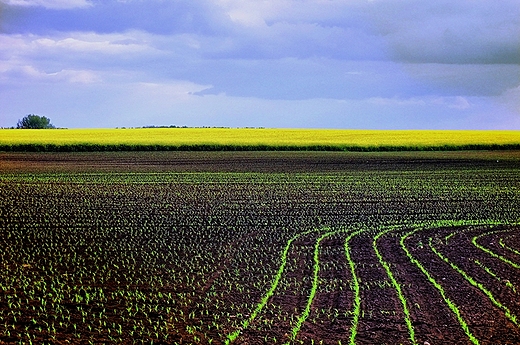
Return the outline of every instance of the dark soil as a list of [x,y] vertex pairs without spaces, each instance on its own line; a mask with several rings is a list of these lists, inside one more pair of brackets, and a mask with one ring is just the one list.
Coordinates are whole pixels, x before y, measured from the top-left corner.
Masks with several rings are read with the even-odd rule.
[[[400,284],[410,312],[410,316],[415,332],[416,341],[420,344],[427,342],[431,344],[467,344],[468,340],[452,312],[444,302],[437,289],[430,283],[424,275],[408,258],[400,246],[400,239],[403,234],[410,230],[401,231],[388,233],[380,238],[378,242],[378,247],[384,258],[393,267],[392,271],[396,279]],[[422,249],[410,245],[409,248],[414,255],[418,254]],[[401,306],[398,307],[402,310]]]
[[352,279],[344,251],[344,241],[345,233],[328,238],[321,242],[319,259],[322,264],[319,273],[320,284],[314,300],[311,306],[311,312],[308,318],[308,322],[304,323],[298,338],[307,343],[313,340],[318,344],[321,340],[323,344],[348,344],[348,340],[352,323],[352,315],[348,312],[353,310],[353,306],[354,294],[350,288],[349,283]]
[[[504,316],[504,312],[494,305],[482,291],[473,286],[428,248],[428,239],[433,236],[439,239],[458,230],[450,228],[446,229],[434,229],[420,232],[408,240],[406,244],[413,252],[413,254],[423,265],[444,289],[447,295],[458,307],[470,330],[481,343],[492,344],[520,344],[520,329]],[[461,232],[460,235],[455,235],[448,248],[444,248],[434,241],[436,248],[441,251],[454,263],[473,278],[485,284],[486,288],[492,291],[496,298],[510,307],[514,312],[519,299],[502,289],[500,282],[485,276],[475,265],[474,260],[478,260],[490,263],[489,256],[481,251],[473,249],[470,243],[471,234],[475,235],[475,232]],[[508,269],[506,277],[512,278],[517,277],[518,272]],[[496,270],[496,265],[490,267]],[[481,228],[479,232],[487,230]]]
[[181,152],[120,152],[88,153],[12,153],[0,152],[0,172],[98,172],[102,171],[111,172],[147,171],[152,172],[168,171],[187,172],[308,172],[358,170],[414,170],[418,169],[437,170],[447,167],[460,169],[475,168],[518,168],[520,164],[520,151],[472,151],[432,152],[277,152]]
[[[419,231],[405,242],[407,248],[446,291],[480,344],[520,344],[520,329],[488,298],[428,248],[429,238],[441,253],[487,289],[516,316],[520,316],[520,270],[472,245],[471,238],[485,233],[477,242],[500,256],[520,265],[520,256],[510,249],[520,251],[520,226],[514,225],[520,213],[520,151],[500,152],[402,152],[374,153],[310,152],[119,152],[93,153],[0,153],[0,344],[89,344],[119,343],[156,344],[223,344],[230,333],[240,328],[237,344],[276,344],[288,341],[296,321],[305,308],[312,286],[315,241],[327,230],[346,230],[321,241],[319,256],[319,284],[308,316],[296,338],[295,344],[348,344],[353,320],[353,280],[344,251],[345,239],[352,229],[368,229],[350,240],[351,254],[360,284],[361,311],[355,344],[411,344],[401,302],[373,248],[374,237],[384,226],[402,224],[401,228],[383,235],[376,245],[400,285],[408,306],[417,344],[470,344],[469,339],[435,287],[402,250],[399,241],[412,227],[408,225],[440,220],[491,220],[510,225],[445,227]],[[242,326],[271,285],[287,241],[295,235],[313,229],[319,229],[295,240],[288,251],[287,265],[272,298],[246,329]]]
[[314,246],[318,233],[310,233],[294,241],[292,248],[287,258],[288,265],[285,273],[281,280],[275,293],[265,310],[243,334],[238,343],[248,344],[259,343],[259,340],[268,342],[281,341],[287,341],[290,339],[291,331],[295,324],[297,317],[301,315],[306,304],[312,285],[311,274],[312,276]]
[[396,291],[392,286],[384,269],[379,263],[377,256],[372,247],[373,237],[373,233],[365,233],[356,237],[351,241],[350,245],[352,249],[352,259],[356,264],[356,272],[360,281],[362,315],[359,321],[359,331],[358,342],[365,344],[372,342],[380,344],[399,344],[407,342],[408,335],[406,326],[403,317],[403,313],[399,303]]

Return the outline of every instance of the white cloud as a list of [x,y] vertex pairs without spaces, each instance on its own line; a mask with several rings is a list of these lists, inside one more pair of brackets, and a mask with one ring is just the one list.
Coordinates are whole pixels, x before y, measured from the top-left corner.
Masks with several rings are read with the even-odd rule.
[[440,106],[460,110],[464,110],[471,109],[472,105],[467,97],[459,96],[453,97],[437,97],[429,100],[428,105]]
[[[117,79],[128,80],[130,74],[132,79],[139,74],[143,75],[142,69],[148,69],[143,64],[146,59],[160,55],[160,51],[147,44],[146,37],[137,34],[113,34],[75,33],[77,32],[52,36],[22,35],[0,35],[0,80],[4,83],[8,81],[15,83],[50,82],[91,83]],[[129,66],[123,66],[123,60]],[[106,66],[116,66],[116,68],[110,68]],[[135,68],[134,62],[140,68]]]
[[133,98],[136,97],[147,102],[154,102],[171,104],[172,101],[186,100],[195,93],[211,88],[211,85],[202,85],[187,81],[170,81],[166,82],[140,82],[128,84],[128,92]]
[[2,1],[8,5],[29,7],[32,6],[38,6],[47,8],[52,9],[63,9],[80,8],[84,8],[92,6],[91,2],[87,0],[4,0]]
[[112,38],[107,39],[104,35],[80,35],[74,38],[70,37],[62,39],[41,38],[33,41],[37,49],[41,48],[46,49],[60,49],[78,52],[92,52],[108,54],[121,54],[143,52],[149,50],[150,48],[134,40],[125,41]]
[[366,101],[377,105],[388,106],[407,107],[414,106],[424,107],[439,106],[445,108],[455,109],[460,110],[465,110],[471,108],[471,104],[468,100],[468,98],[460,96],[448,97],[423,96],[423,97],[400,98],[396,97],[392,98],[386,98],[376,97],[370,98]]
[[296,23],[326,23],[327,27],[331,22],[349,24],[353,14],[358,15],[372,5],[363,0],[301,0],[297,1],[291,0],[215,0],[214,3],[218,6],[235,22],[248,26],[270,25],[275,22]]
[[[24,35],[20,34],[12,35],[0,34],[0,54],[11,55],[27,55],[37,59],[39,55],[55,52],[60,54],[77,53],[83,54],[87,53],[118,55],[149,53],[155,53],[159,52],[148,44],[146,36],[139,33],[109,34],[100,34],[89,32],[73,32],[69,33],[61,33],[54,36]],[[60,60],[60,55],[55,57]]]
[[243,9],[233,9],[228,11],[228,15],[233,22],[238,23],[247,27],[254,27],[265,26],[266,24],[264,20],[259,12],[244,11]]
[[65,69],[55,72],[46,72],[38,69],[30,65],[19,65],[0,62],[0,80],[4,83],[9,82],[13,83],[17,82],[30,83],[39,82],[64,83],[78,83],[87,84],[101,82],[102,80],[101,76],[96,72],[89,70],[77,70]]
[[102,78],[97,73],[93,71],[83,70],[62,70],[54,74],[58,79],[64,80],[70,83],[82,83],[86,84],[102,82]]
[[222,8],[232,21],[247,26],[254,26],[265,25],[265,20],[277,13],[283,8],[287,8],[287,1],[282,0],[276,1],[267,0],[267,1],[232,0],[218,0],[214,2],[221,8]]

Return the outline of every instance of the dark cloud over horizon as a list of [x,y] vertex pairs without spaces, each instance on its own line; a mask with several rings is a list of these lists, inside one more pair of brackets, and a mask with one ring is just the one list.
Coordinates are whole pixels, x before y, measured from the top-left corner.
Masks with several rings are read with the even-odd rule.
[[[143,117],[142,124],[159,121],[204,123],[204,119],[228,126],[250,122],[269,127],[283,126],[306,127],[310,122],[326,127],[377,127],[400,128],[417,127],[476,128],[520,128],[520,110],[516,107],[520,93],[520,3],[516,1],[400,1],[243,0],[185,1],[149,0],[105,1],[69,0],[3,0],[0,14],[0,102],[9,94],[12,101],[0,116],[0,126],[7,126],[19,113],[44,111],[58,113],[70,127],[85,125],[65,113],[94,114],[100,126],[138,125],[139,113],[115,116],[123,100],[122,93],[152,85],[162,85],[164,90],[179,89],[180,93],[153,93],[133,109],[151,109]],[[240,104],[262,104],[263,100],[266,111],[279,112],[279,116],[262,115]],[[54,101],[27,98],[30,90],[39,89]],[[77,101],[65,108],[67,94],[77,96]],[[85,104],[99,98],[99,107]],[[412,119],[407,115],[412,110],[420,113]],[[438,122],[431,122],[431,114],[436,114]],[[295,111],[308,111],[299,118]],[[303,110],[299,101],[308,103]]]

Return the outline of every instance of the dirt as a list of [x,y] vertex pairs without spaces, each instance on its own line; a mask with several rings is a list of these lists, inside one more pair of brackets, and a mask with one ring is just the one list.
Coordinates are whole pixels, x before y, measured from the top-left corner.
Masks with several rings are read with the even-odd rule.
[[450,165],[450,168],[465,169],[473,167],[482,168],[517,168],[520,163],[520,151],[500,151],[390,152],[284,152],[277,151],[267,152],[182,152],[160,152],[151,152],[56,153],[14,153],[0,152],[0,172],[95,172],[162,172],[166,171],[187,172],[310,172],[356,170],[402,170],[417,169],[438,170]]
[[[384,258],[391,265],[393,274],[400,285],[404,296],[407,302],[407,307],[410,312],[410,316],[415,332],[415,338],[420,345],[426,342],[433,344],[467,344],[468,340],[454,316],[442,299],[438,291],[433,285],[429,283],[424,275],[408,258],[400,246],[400,237],[409,230],[403,231],[391,232],[381,237],[378,242],[378,247]],[[402,311],[402,305],[398,307]]]
[[[361,308],[355,344],[412,344],[401,301],[373,248],[374,237],[385,224],[439,220],[497,219],[511,222],[520,212],[519,184],[520,152],[474,153],[413,153],[217,152],[95,153],[89,154],[55,153],[42,154],[0,153],[0,177],[7,176],[0,188],[0,258],[1,279],[0,302],[0,344],[28,343],[28,334],[34,343],[71,344],[96,343],[223,344],[231,331],[242,330],[235,344],[276,344],[288,341],[298,318],[302,315],[311,291],[315,242],[328,229],[345,230],[320,242],[318,287],[308,315],[293,344],[349,344],[353,321],[353,280],[343,246],[350,229],[362,224],[369,230],[351,238],[350,249],[360,287]],[[471,333],[483,344],[520,344],[520,328],[480,290],[470,283],[428,248],[429,239],[443,255],[492,293],[511,313],[520,317],[520,270],[472,245],[471,239],[481,234],[478,243],[511,262],[520,264],[520,230],[519,225],[439,227],[419,231],[405,240],[405,246],[443,288],[447,297],[456,304]],[[469,338],[439,292],[400,247],[400,239],[414,227],[403,226],[380,237],[376,245],[401,288],[409,310],[417,344],[471,344]],[[63,312],[43,308],[40,298],[51,304],[52,298],[43,294],[33,297],[22,293],[22,278],[32,282],[49,281],[57,277],[92,293],[101,287],[109,297],[105,302],[85,303],[67,299],[59,305]],[[126,173],[188,173],[183,181],[83,185],[64,181],[32,181],[32,174]],[[272,297],[248,327],[242,326],[271,285],[284,246],[295,233],[323,228],[294,240],[287,255],[287,266]],[[206,180],[189,179],[192,172],[261,173],[255,180],[227,180],[216,174]],[[33,254],[49,240],[64,259],[50,275],[41,269],[55,264],[54,260]],[[58,315],[70,315],[70,320],[61,326],[56,320],[56,333],[37,329]],[[136,259],[132,265],[122,266],[118,260],[119,244]],[[190,278],[175,275],[186,261],[206,270],[191,270]],[[68,279],[82,268],[97,272],[97,282],[86,276]],[[122,324],[120,338],[106,330],[113,324]],[[185,245],[172,248],[173,254],[160,246],[177,240]],[[68,256],[80,256],[82,266],[67,265]],[[119,297],[117,291],[140,292],[140,297]],[[110,227],[114,233],[103,238],[97,230]],[[26,174],[29,182],[8,179]],[[135,304],[150,309],[128,312]],[[12,215],[17,206],[26,210],[20,215]],[[102,250],[105,256],[100,262],[93,259]],[[159,325],[166,327],[163,334],[152,330]],[[85,323],[78,309],[88,312]],[[39,308],[45,309],[46,316],[40,320]],[[107,326],[98,324],[100,312]],[[157,297],[171,292],[174,298]],[[198,260],[193,252],[204,251]],[[156,277],[164,278],[164,283],[156,283]],[[155,233],[141,231],[149,226]],[[22,301],[21,305],[11,305],[14,300]]]
[[344,251],[344,234],[328,238],[321,242],[321,249],[319,259],[321,263],[319,274],[320,283],[314,300],[311,307],[311,311],[308,320],[310,321],[304,323],[298,338],[307,343],[313,340],[318,344],[321,340],[323,344],[339,344],[339,341],[347,345],[352,321],[352,315],[354,294],[350,287],[349,283],[352,279]]
[[[419,260],[446,292],[448,298],[456,304],[463,318],[467,323],[470,330],[481,343],[492,344],[520,344],[520,331],[518,327],[505,317],[504,312],[495,306],[481,290],[473,286],[428,248],[427,244],[430,237],[441,239],[445,236],[462,229],[441,229],[424,230],[418,233],[407,241],[406,244],[415,257]],[[454,235],[455,239],[446,250],[440,244],[435,245],[437,249],[442,251],[450,260],[476,280],[484,283],[502,303],[513,307],[518,299],[506,299],[497,295],[494,287],[498,287],[499,283],[481,274],[476,273],[474,260],[486,260],[493,261],[485,253],[473,249],[469,242],[470,232],[461,232],[460,236]],[[513,278],[516,274],[515,270],[508,270],[507,276]],[[485,227],[479,231],[486,231]],[[472,270],[467,267],[472,265]]]

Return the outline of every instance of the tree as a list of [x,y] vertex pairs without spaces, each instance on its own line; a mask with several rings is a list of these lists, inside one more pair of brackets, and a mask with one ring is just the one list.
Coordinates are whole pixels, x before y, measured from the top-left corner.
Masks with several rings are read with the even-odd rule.
[[17,126],[18,129],[53,129],[56,127],[51,124],[50,119],[44,116],[40,116],[32,114],[29,114],[22,119],[18,121]]

